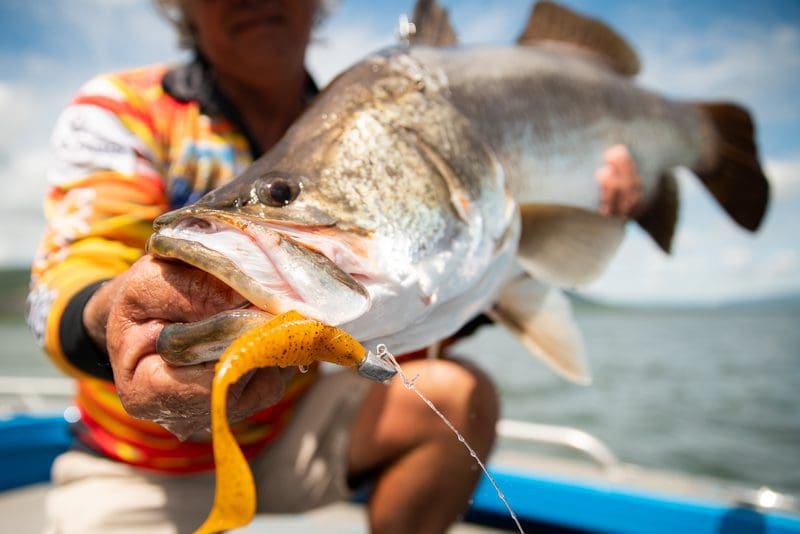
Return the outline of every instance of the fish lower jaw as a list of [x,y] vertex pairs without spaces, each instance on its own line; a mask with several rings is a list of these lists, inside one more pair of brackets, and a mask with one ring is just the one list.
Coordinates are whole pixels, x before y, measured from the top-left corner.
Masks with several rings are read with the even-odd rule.
[[[217,225],[198,219],[186,224],[182,221],[175,226],[163,227],[151,237],[148,249],[150,253],[163,258],[179,260],[211,274],[236,291],[260,310],[275,315],[292,310],[334,326],[357,318],[369,308],[369,296],[350,287],[338,280],[328,276],[308,262],[299,264],[292,261],[293,253],[298,254],[297,247],[282,250],[282,239],[273,233],[253,236],[224,225]],[[295,259],[302,261],[302,254]],[[309,287],[317,288],[309,292]]]

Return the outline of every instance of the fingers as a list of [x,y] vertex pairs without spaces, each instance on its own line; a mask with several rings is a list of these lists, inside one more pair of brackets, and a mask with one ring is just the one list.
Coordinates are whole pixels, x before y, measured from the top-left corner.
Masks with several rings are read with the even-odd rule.
[[240,306],[245,300],[217,279],[197,269],[175,262],[167,262],[145,256],[133,264],[127,272],[111,282],[115,288],[113,299],[109,305],[106,332],[106,343],[117,382],[131,379],[140,359],[157,352],[156,341],[165,324],[176,322],[193,322],[207,317],[222,310]]
[[609,216],[617,215],[617,207],[616,205],[618,196],[615,187],[613,170],[606,164],[596,171],[596,177],[600,185],[600,202],[599,209],[601,214]]
[[[235,393],[229,390],[228,405],[229,419],[233,422],[243,419],[277,402],[283,397],[285,390],[285,379],[281,369],[274,367],[260,368],[250,375],[246,383],[242,384],[242,379],[236,384],[241,390]],[[246,375],[243,379],[248,378]]]
[[612,216],[629,216],[635,213],[642,199],[641,178],[636,169],[635,163],[628,149],[622,145],[616,145],[611,147],[604,152],[604,165],[595,173],[600,186],[600,212],[605,215]]
[[[201,271],[179,263],[167,262],[146,256],[138,261],[115,283],[116,287],[109,311],[106,332],[106,341],[114,374],[117,391],[125,409],[134,417],[155,421],[182,438],[210,426],[210,397],[215,365],[211,362],[179,367],[169,366],[156,351],[156,341],[165,324],[176,322],[191,322],[203,319],[220,311],[240,306],[245,300],[217,279]],[[229,415],[233,421],[242,419],[276,402],[283,395],[284,381],[278,369],[259,369],[244,377],[229,389]]]
[[165,261],[148,256],[144,256],[133,265],[125,275],[125,284],[117,293],[118,304],[128,306],[127,312],[130,318],[144,320],[161,319],[171,322],[193,322],[210,316],[218,312],[241,306],[248,302],[231,288],[210,274],[182,263]]
[[[210,425],[210,400],[215,368],[212,362],[188,366],[174,367],[169,365],[155,353],[141,358],[131,379],[118,386],[118,393],[125,409],[134,417],[157,422],[178,436],[184,438],[191,434],[208,429]],[[239,421],[278,402],[284,394],[286,371],[275,367],[259,369],[249,373],[229,388],[227,404],[228,417],[231,422]]]
[[184,418],[188,420],[196,419],[205,424],[209,415],[211,389],[214,373],[214,364],[207,363],[182,367],[171,367],[162,360],[159,355],[152,353],[139,359],[133,373],[123,381],[115,380],[120,400],[128,413],[137,418],[160,422],[164,420]]

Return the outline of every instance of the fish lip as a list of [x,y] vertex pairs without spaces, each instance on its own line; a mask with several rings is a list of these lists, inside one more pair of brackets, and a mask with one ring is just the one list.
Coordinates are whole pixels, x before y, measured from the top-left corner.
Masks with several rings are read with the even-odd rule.
[[[295,309],[300,312],[333,325],[345,323],[360,317],[370,307],[371,297],[367,288],[319,250],[308,246],[282,230],[303,229],[307,231],[320,226],[254,217],[247,214],[229,212],[197,206],[190,206],[164,214],[157,218],[154,224],[155,231],[148,241],[146,249],[148,253],[161,258],[181,261],[214,275],[261,309],[276,314]],[[270,293],[267,287],[223,253],[198,241],[179,237],[181,228],[193,225],[202,231],[206,227],[209,235],[226,230],[232,230],[247,237],[253,245],[249,252],[258,250],[289,291],[281,296]],[[314,314],[314,304],[291,280],[292,276],[273,261],[269,252],[262,242],[264,235],[274,236],[274,246],[283,250],[284,254],[296,253],[304,257],[304,265],[319,266],[325,289],[330,289],[332,293],[338,291],[347,302],[355,305],[351,312],[340,311],[333,314],[324,310],[319,314]],[[306,310],[287,305],[287,301],[302,305],[306,304]]]
[[201,199],[200,203],[169,211],[157,217],[153,222],[154,231],[158,232],[161,228],[176,224],[183,219],[191,217],[223,222],[233,227],[240,227],[243,221],[253,224],[273,224],[277,227],[311,228],[332,227],[337,225],[337,220],[328,214],[311,206],[304,207],[303,212],[306,217],[305,221],[290,217],[296,213],[287,214],[285,208],[272,212],[252,214],[234,207],[221,208],[204,206]]

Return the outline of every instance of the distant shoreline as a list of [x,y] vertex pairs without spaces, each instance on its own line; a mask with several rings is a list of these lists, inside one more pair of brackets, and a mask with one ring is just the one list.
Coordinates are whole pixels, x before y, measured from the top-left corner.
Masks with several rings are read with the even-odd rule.
[[27,294],[30,277],[30,268],[23,268],[0,268],[0,317],[6,318],[9,316],[23,316],[25,309],[25,302]]
[[[567,292],[575,310],[624,310],[650,312],[684,310],[688,311],[742,309],[754,310],[763,309],[768,310],[783,309],[800,310],[800,293],[785,295],[779,295],[714,302],[625,302],[600,299],[574,292]],[[20,316],[24,313],[30,275],[30,269],[26,267],[0,267],[0,317]]]

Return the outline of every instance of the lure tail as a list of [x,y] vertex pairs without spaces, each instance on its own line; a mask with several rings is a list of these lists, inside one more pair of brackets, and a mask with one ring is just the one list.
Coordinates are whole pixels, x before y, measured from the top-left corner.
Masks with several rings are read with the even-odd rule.
[[362,375],[378,380],[390,378],[396,371],[369,352],[353,338],[341,330],[307,318],[291,310],[247,331],[235,340],[223,354],[216,366],[211,399],[213,449],[217,472],[214,504],[208,517],[194,534],[210,534],[244,526],[251,521],[256,511],[256,494],[254,480],[249,466],[228,425],[226,400],[228,388],[248,372],[259,367],[277,366],[281,367],[306,366],[321,360],[345,366],[357,367]]

